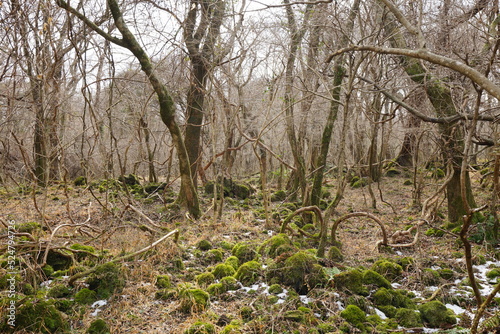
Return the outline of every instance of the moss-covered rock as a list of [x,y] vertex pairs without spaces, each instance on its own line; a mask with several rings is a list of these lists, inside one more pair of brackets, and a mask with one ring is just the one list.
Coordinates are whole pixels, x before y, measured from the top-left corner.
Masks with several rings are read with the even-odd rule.
[[220,332],[220,334],[243,334],[243,332],[240,327],[241,327],[240,325],[236,324],[227,324]]
[[212,273],[206,272],[208,273],[203,273],[196,276],[195,279],[199,286],[204,287],[205,287],[215,282],[216,277],[215,277],[213,273]]
[[37,300],[39,301],[30,301],[26,302],[18,308],[16,315],[16,331],[25,329],[37,333],[55,333],[66,332],[69,328],[69,326],[60,312],[55,307],[51,301]]
[[28,233],[32,234],[33,233],[37,230],[41,230],[42,229],[42,225],[40,223],[36,222],[27,222],[25,223],[20,223],[15,225],[16,229],[17,232],[22,233]]
[[430,286],[438,285],[439,284],[441,280],[441,276],[440,276],[438,271],[428,268],[426,268],[422,271],[421,280],[425,285]]
[[401,171],[400,171],[395,168],[391,168],[387,170],[385,174],[388,177],[394,177],[401,174]]
[[99,265],[93,273],[89,275],[86,281],[89,286],[89,288],[97,293],[98,298],[103,299],[107,299],[115,293],[120,293],[123,289],[125,285],[125,276],[122,270],[120,265],[115,263],[106,263],[102,265]]
[[339,248],[334,246],[331,246],[328,252],[328,259],[329,259],[336,262],[342,262],[344,259],[343,255]]
[[454,278],[455,277],[455,273],[452,269],[446,268],[442,269],[438,269],[437,271],[441,278],[446,280],[450,280]]
[[210,284],[206,289],[207,293],[212,296],[217,296],[221,294],[226,292],[226,291],[223,284],[221,283],[212,283],[214,284]]
[[249,285],[255,283],[260,276],[261,274],[261,265],[259,262],[255,261],[250,261],[241,265],[238,269],[235,275],[235,278],[245,285]]
[[204,239],[200,241],[199,241],[197,245],[198,250],[207,251],[211,249],[212,249],[213,245],[212,244],[209,240]]
[[235,256],[229,256],[224,263],[227,265],[231,266],[235,270],[237,270],[239,267],[239,263],[240,263],[239,259]]
[[268,289],[268,293],[273,294],[279,294],[283,292],[283,288],[278,284],[272,284]]
[[274,264],[268,269],[268,278],[271,282],[274,277],[279,282],[294,289],[296,292],[304,293],[316,287],[324,286],[328,282],[328,278],[323,269],[318,263],[317,260],[313,254],[307,251],[299,251],[282,261]]
[[419,313],[414,310],[405,308],[398,308],[394,317],[394,318],[398,323],[400,326],[408,328],[421,327],[422,327],[422,321]]
[[204,258],[204,263],[207,264],[213,264],[221,262],[223,259],[223,254],[222,250],[218,249],[212,249],[205,253]]
[[132,186],[136,185],[140,185],[140,181],[138,177],[136,175],[132,174],[127,174],[129,175],[122,175],[118,177],[118,181],[122,182],[125,185]]
[[365,323],[367,319],[365,312],[363,311],[358,307],[354,305],[348,305],[340,314],[340,316],[353,326],[363,331],[365,330]]
[[197,321],[186,330],[185,329],[184,334],[215,334],[215,329],[214,325],[209,323],[198,321]]
[[56,284],[48,291],[47,296],[53,298],[61,298],[68,297],[70,294],[71,296],[71,291],[68,287],[63,284]]
[[110,329],[107,323],[102,319],[95,319],[90,325],[86,332],[88,334],[108,334],[110,333]]
[[73,180],[73,184],[76,186],[83,186],[87,184],[87,178],[84,176],[78,176]]
[[394,262],[386,260],[381,260],[377,261],[373,264],[371,269],[387,278],[387,279],[391,281],[396,279],[397,278],[402,274],[403,270],[402,266]]
[[493,280],[500,276],[500,268],[494,268],[488,271],[487,270],[486,276],[488,279]]
[[176,299],[178,295],[178,291],[174,289],[164,288],[166,289],[161,289],[156,292],[155,295],[155,299],[162,300],[166,300],[164,301]]
[[79,303],[80,304],[91,304],[96,301],[98,300],[97,293],[94,291],[87,288],[83,288],[75,294],[75,302]]
[[397,308],[405,308],[414,309],[415,305],[413,301],[409,297],[404,294],[404,290],[390,290],[386,288],[382,287],[375,292],[372,297],[374,304],[378,306],[382,306],[391,305]]
[[278,202],[283,201],[286,199],[287,195],[285,191],[283,190],[279,190],[271,194],[271,198],[270,198],[272,202]]
[[388,289],[392,289],[391,283],[384,277],[380,274],[372,270],[365,270],[363,273],[363,282],[365,285],[374,286],[379,287],[377,288],[383,287]]
[[188,285],[181,285],[178,290],[178,295],[180,302],[180,311],[187,313],[197,312],[205,310],[208,305],[209,301],[209,294],[201,289],[195,288]]
[[223,285],[225,291],[232,291],[237,290],[240,286],[236,278],[235,278],[231,276],[228,276],[221,279],[219,283]]
[[334,276],[334,280],[335,288],[342,292],[346,292],[365,296],[368,295],[368,290],[363,284],[363,273],[357,269],[352,269],[354,270],[345,271],[338,274]]
[[237,257],[241,264],[255,259],[257,255],[256,248],[254,244],[248,243],[238,243],[233,247],[232,251],[232,255]]
[[434,328],[447,328],[451,326],[451,325],[455,325],[457,321],[456,317],[452,311],[446,308],[446,306],[439,301],[435,300],[421,305],[417,308],[420,312],[423,322],[428,326]]
[[49,250],[46,263],[52,267],[54,271],[63,270],[69,269],[69,268],[72,264],[73,261],[71,255],[66,252],[68,251],[57,251],[50,249],[52,250]]
[[232,266],[225,264],[221,264],[223,263],[219,264],[214,268],[214,269],[212,273],[215,277],[216,279],[220,279],[227,276],[231,276],[235,274],[236,271],[235,270]]
[[281,245],[292,245],[292,242],[286,234],[279,234],[274,236],[267,240],[259,247],[258,252],[262,255],[268,256],[273,258],[279,255],[280,255],[277,251]]
[[288,310],[290,311],[286,311],[283,315],[283,318],[286,320],[296,322],[305,322],[305,314],[299,310]]
[[161,289],[170,288],[171,286],[171,280],[169,275],[159,275],[157,276],[156,277],[156,284],[155,282],[156,287],[160,288]]
[[48,264],[46,264],[42,267],[42,271],[45,276],[45,277],[49,278],[50,276],[51,278],[54,273],[54,270],[52,266]]
[[254,317],[254,313],[253,309],[249,306],[243,306],[240,310],[240,315],[243,321],[247,322],[252,320]]

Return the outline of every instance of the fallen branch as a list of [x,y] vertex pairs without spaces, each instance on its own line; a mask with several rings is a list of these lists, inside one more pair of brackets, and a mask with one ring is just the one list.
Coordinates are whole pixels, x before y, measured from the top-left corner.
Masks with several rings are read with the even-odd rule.
[[148,246],[136,252],[112,259],[106,263],[96,266],[85,271],[74,275],[69,278],[68,284],[71,285],[78,279],[86,276],[94,272],[101,266],[105,264],[111,263],[115,263],[127,260],[146,252],[151,249],[155,247],[162,242],[173,235],[174,235],[174,242],[177,243],[179,236],[179,230],[173,230],[162,237]]
[[144,219],[151,225],[158,228],[162,228],[160,225],[156,224],[153,220],[148,217],[142,212],[131,204],[129,204],[124,208],[124,212],[125,211],[129,208],[135,212]]

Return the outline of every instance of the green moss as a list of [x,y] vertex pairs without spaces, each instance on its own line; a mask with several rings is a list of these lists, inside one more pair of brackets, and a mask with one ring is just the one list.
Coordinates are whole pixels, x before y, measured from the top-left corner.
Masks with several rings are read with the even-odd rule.
[[333,246],[329,249],[328,254],[328,259],[329,259],[336,262],[341,262],[345,259],[344,258],[339,248],[334,246]]
[[157,291],[155,294],[155,299],[164,300],[171,300],[177,297],[178,293],[176,290],[167,288],[166,289],[162,289]]
[[222,249],[231,251],[234,246],[233,244],[227,241],[223,240],[224,241],[221,241],[219,245]]
[[[446,280],[450,280],[454,278],[455,274],[453,270],[448,268],[443,268],[445,269],[438,269],[437,271],[441,278],[445,279]],[[500,276],[500,271],[499,274]]]
[[26,329],[31,332],[40,333],[54,333],[67,331],[69,327],[61,314],[50,301],[37,300],[39,301],[30,301],[26,302],[18,308],[16,315],[16,330],[21,330]]
[[386,260],[381,260],[377,261],[373,264],[371,269],[387,278],[387,279],[391,281],[397,278],[402,274],[403,270],[403,268],[398,264],[397,263]]
[[[85,251],[91,253],[95,253],[95,248],[91,246],[82,245],[77,243],[70,246],[70,248],[74,250],[78,250]],[[77,252],[76,255],[77,259],[80,260],[85,258],[89,255],[83,252]]]
[[53,267],[50,265],[47,264],[42,267],[43,274],[44,272],[45,277],[49,278],[50,277],[53,275],[54,271]]
[[354,305],[348,305],[340,314],[340,316],[346,320],[349,323],[355,327],[361,330],[365,330],[365,323],[367,320],[365,312],[363,311],[358,307]]
[[73,184],[76,186],[83,186],[87,184],[87,180],[85,176],[80,176],[76,177],[73,181]]
[[216,277],[211,273],[203,273],[196,276],[195,279],[198,284],[199,285],[203,287],[207,286],[211,284],[215,281]]
[[107,323],[102,319],[95,319],[90,325],[87,331],[85,332],[88,334],[108,334],[110,333],[110,329]]
[[305,314],[299,310],[288,310],[290,311],[286,311],[283,315],[283,318],[286,320],[296,322],[305,322]]
[[74,300],[64,299],[59,299],[54,301],[54,305],[56,308],[56,309],[60,311],[68,314],[71,313],[72,309],[75,304],[75,302]]
[[370,285],[378,287],[383,287],[388,289],[392,289],[392,287],[389,281],[384,277],[378,273],[372,270],[365,270],[363,273],[363,283],[366,285]]
[[436,237],[440,237],[444,236],[445,233],[442,230],[433,228],[430,228],[426,230],[425,233],[426,236]]
[[279,294],[283,292],[283,288],[278,284],[273,284],[268,288],[268,292],[271,294]]
[[247,322],[253,319],[254,317],[254,313],[253,309],[249,306],[243,306],[240,310],[240,315],[243,321]]
[[340,291],[346,292],[354,294],[364,295],[364,296],[368,295],[368,290],[363,284],[363,273],[359,270],[355,269],[353,270],[345,271],[338,274],[334,276],[334,283],[336,288]]
[[408,186],[413,185],[413,181],[412,181],[408,179],[404,181],[403,185]]
[[21,290],[25,295],[31,295],[35,294],[35,290],[31,284],[30,283],[26,283],[22,285]]
[[364,178],[359,178],[359,179],[355,181],[350,184],[352,188],[357,189],[355,188],[360,188],[364,187],[368,185],[368,178],[366,178],[362,177]]
[[422,282],[426,285],[431,286],[437,285],[441,282],[441,277],[437,271],[432,269],[426,268],[425,268],[422,273],[421,278]]
[[67,252],[50,250],[48,253],[47,260],[47,264],[51,266],[52,267],[54,271],[63,270],[69,269],[69,268],[72,264],[73,259],[72,261],[71,255],[67,254]]
[[327,323],[322,323],[318,324],[316,328],[320,334],[334,333],[337,328],[335,325],[335,324],[329,322]]
[[273,257],[273,258],[279,255],[280,255],[277,251],[281,245],[292,245],[292,243],[288,236],[284,234],[278,234],[265,241],[259,248],[258,252],[262,255]]
[[456,317],[452,311],[446,308],[446,306],[440,302],[436,300],[418,306],[418,309],[420,312],[423,322],[428,326],[434,328],[447,328],[452,325],[455,325],[457,321]]
[[115,263],[106,263],[102,265],[99,265],[95,271],[91,274],[89,276],[86,281],[90,289],[96,291],[98,298],[103,299],[107,299],[115,293],[120,293],[123,289],[125,285],[125,277],[123,273],[120,265]]
[[208,240],[204,239],[200,241],[199,241],[197,245],[197,248],[203,251],[207,251],[213,248],[212,243]]
[[414,310],[403,308],[399,308],[396,313],[394,317],[398,324],[402,326],[407,328],[422,327],[422,321],[419,313]]
[[20,233],[32,233],[36,231],[37,230],[42,229],[42,227],[40,223],[36,222],[28,222],[24,223],[16,224],[16,231]]
[[314,255],[307,251],[299,251],[289,257],[284,261],[273,264],[268,271],[268,279],[271,281],[275,280],[287,286],[291,287],[298,292],[305,293],[313,288],[326,285],[328,278],[323,269],[318,263]]
[[486,277],[491,280],[492,280],[500,276],[500,268],[493,268],[486,273]]
[[255,283],[259,277],[260,275],[261,269],[261,265],[259,262],[255,261],[250,261],[241,265],[235,275],[235,278],[245,285],[249,285]]
[[68,296],[71,295],[71,290],[66,286],[62,284],[56,284],[48,291],[47,296],[53,298],[63,298]]
[[170,288],[171,286],[171,280],[169,275],[160,275],[156,276],[156,284],[155,282],[156,287],[161,288]]
[[213,272],[212,272],[216,279],[220,279],[227,276],[230,276],[234,275],[236,271],[235,270],[232,266],[225,264],[219,264],[214,268]]
[[219,334],[243,334],[243,332],[241,330],[239,325],[235,324],[230,324],[228,325],[227,325],[221,330]]
[[234,270],[237,270],[239,267],[239,259],[235,256],[231,256],[226,259],[225,264],[230,266],[233,267]]
[[374,304],[378,306],[382,306],[391,305],[397,308],[402,308],[400,307],[414,309],[415,305],[410,298],[403,293],[403,290],[390,290],[382,287],[375,292],[372,297]]
[[283,201],[285,200],[287,196],[285,191],[281,190],[279,190],[271,194],[271,198],[270,198],[272,202],[276,202]]
[[395,168],[391,168],[387,170],[385,174],[388,177],[394,177],[401,174],[401,171],[400,171]]
[[396,314],[398,309],[394,306],[390,305],[378,305],[377,308],[381,311],[389,318],[394,318]]
[[409,269],[415,262],[415,260],[411,257],[401,257],[396,259],[396,263],[400,265],[405,271],[409,270]]
[[204,260],[205,264],[213,264],[221,262],[223,259],[223,252],[219,249],[212,249],[207,252],[206,252],[204,256]]
[[253,244],[247,243],[238,243],[233,247],[232,251],[232,255],[236,256],[240,262],[241,263],[247,262],[255,259],[257,253]]
[[219,283],[223,285],[225,291],[232,291],[236,290],[240,287],[238,282],[235,278],[231,276],[228,276],[221,279]]
[[370,309],[368,305],[368,301],[367,301],[366,297],[358,295],[350,295],[345,302],[346,304],[350,305],[354,305],[358,307],[366,313],[370,312]]
[[186,330],[185,329],[184,334],[215,334],[215,329],[214,325],[209,323],[198,321],[197,321]]
[[187,313],[196,312],[205,310],[208,305],[209,301],[209,294],[201,289],[193,288],[188,285],[181,285],[178,290],[178,296],[180,300],[180,311]]
[[79,303],[80,304],[91,304],[96,301],[98,300],[98,298],[96,292],[87,288],[83,288],[75,294],[75,302]]

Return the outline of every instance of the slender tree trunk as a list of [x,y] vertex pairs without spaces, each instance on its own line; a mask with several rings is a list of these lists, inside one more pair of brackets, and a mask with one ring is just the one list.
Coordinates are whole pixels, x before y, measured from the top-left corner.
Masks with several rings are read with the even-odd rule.
[[[321,142],[321,146],[316,165],[317,167],[313,177],[313,185],[311,191],[311,205],[319,205],[321,198],[321,189],[326,168],[326,164],[332,136],[334,124],[337,118],[339,107],[340,109],[340,100],[342,88],[342,84],[345,72],[344,63],[344,56],[339,56],[334,63],[334,76],[332,84],[331,95],[332,99],[329,108],[329,112],[323,132]],[[359,10],[360,0],[355,0],[351,8],[346,28],[346,32],[341,41],[339,47],[345,47],[348,43],[354,27],[354,22]]]

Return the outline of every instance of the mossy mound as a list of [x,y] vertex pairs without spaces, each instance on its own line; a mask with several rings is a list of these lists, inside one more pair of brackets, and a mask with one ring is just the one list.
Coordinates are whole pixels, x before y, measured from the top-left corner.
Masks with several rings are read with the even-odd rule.
[[280,248],[280,246],[284,245],[288,245],[293,246],[292,242],[289,237],[285,234],[279,234],[274,236],[267,240],[259,247],[258,252],[262,255],[268,256],[273,258],[280,255],[282,254],[276,251],[279,249],[283,250],[285,248]]
[[208,240],[204,239],[200,241],[199,241],[197,245],[197,247],[199,250],[206,251],[210,250],[213,247],[211,242]]
[[[249,185],[229,179],[224,178],[222,182],[223,190],[225,197],[230,197],[239,199],[244,200],[248,198],[255,190]],[[204,191],[208,194],[213,195],[215,186],[215,181],[210,181],[205,184]],[[220,186],[220,183],[217,185]]]
[[286,192],[283,190],[279,190],[271,194],[270,200],[273,202],[280,202],[285,200],[287,196]]
[[82,260],[89,256],[88,252],[89,253],[95,253],[95,248],[91,246],[83,245],[77,243],[72,245],[71,244],[70,248],[77,251],[81,251],[76,253],[75,255],[78,261]]
[[66,286],[62,284],[56,284],[48,291],[47,296],[53,298],[62,298],[67,297],[71,295],[71,290]]
[[156,284],[155,282],[156,287],[161,288],[170,288],[171,286],[171,280],[169,275],[158,275],[156,278]]
[[15,225],[16,231],[20,233],[29,233],[31,234],[37,230],[43,229],[40,223],[36,222],[25,222],[27,223],[23,223],[17,224]]
[[[16,325],[15,329],[16,331],[24,329],[37,333],[55,333],[66,332],[69,328],[69,326],[60,312],[55,307],[51,301],[37,300],[39,301],[30,301],[26,302],[18,308],[16,315]],[[5,331],[9,331],[8,327]]]
[[216,279],[220,279],[227,276],[231,276],[235,274],[236,271],[235,270],[232,266],[225,264],[218,264],[214,269],[212,273],[215,277]]
[[426,268],[425,268],[422,273],[421,278],[422,283],[423,283],[428,286],[432,286],[437,285],[441,282],[441,277],[438,271],[432,269]]
[[115,263],[106,263],[98,266],[96,270],[87,278],[86,282],[89,286],[89,288],[97,293],[97,297],[101,299],[107,299],[115,293],[120,293],[123,289],[125,285],[125,276],[120,265]]
[[203,261],[206,264],[213,264],[221,262],[223,259],[223,251],[219,249],[212,249],[205,253]]
[[215,276],[211,273],[203,273],[196,276],[195,279],[199,286],[204,287],[205,287],[211,284],[215,281]]
[[138,177],[136,175],[132,174],[127,174],[129,175],[122,175],[118,177],[118,181],[119,181],[125,185],[132,186],[140,185],[140,181]]
[[379,288],[383,287],[387,289],[392,289],[392,287],[389,281],[384,277],[380,274],[372,270],[365,270],[363,273],[363,284],[371,286],[375,286]]
[[96,301],[98,300],[97,293],[94,291],[87,288],[83,288],[75,294],[75,302],[79,303],[80,304],[91,304]]
[[371,269],[387,278],[388,280],[392,281],[399,277],[402,274],[403,270],[402,266],[394,262],[387,260],[380,260],[378,261],[377,261],[373,264]]
[[339,248],[334,246],[333,246],[329,249],[327,258],[335,262],[342,262],[344,259],[343,255]]
[[292,288],[299,293],[306,293],[311,289],[326,285],[328,278],[323,269],[318,263],[314,255],[307,251],[299,251],[286,259],[286,260],[273,264],[268,271],[268,279],[271,280],[277,278],[277,281]]
[[367,319],[365,312],[363,311],[358,307],[354,305],[348,305],[340,314],[341,317],[345,319],[348,323],[357,328],[363,331],[366,329],[365,323]]
[[226,276],[228,277],[225,277],[220,280],[220,284],[222,284],[226,292],[227,291],[232,291],[237,290],[240,286],[236,278],[235,278],[231,276]]
[[229,266],[233,267],[233,269],[237,270],[239,267],[239,263],[240,263],[239,259],[235,256],[229,256],[224,263]]
[[214,325],[209,323],[198,321],[197,321],[186,330],[185,329],[184,334],[215,334],[215,329]]
[[268,289],[268,293],[273,294],[279,294],[283,292],[283,288],[278,284],[272,284]]
[[398,323],[401,327],[409,328],[422,327],[422,322],[420,314],[414,310],[405,308],[398,308],[394,317],[394,318]]
[[354,270],[345,271],[338,274],[334,276],[334,280],[335,288],[339,290],[339,291],[366,296],[368,294],[368,290],[363,284],[363,273],[357,269],[352,269]]
[[107,323],[102,319],[95,319],[90,325],[86,332],[88,334],[108,334],[110,333],[110,329]]
[[255,259],[257,255],[256,248],[254,244],[250,243],[238,243],[233,247],[232,251],[232,255],[237,257],[241,264]]
[[243,284],[245,285],[249,285],[254,283],[257,281],[261,274],[261,265],[259,262],[255,261],[250,261],[241,265],[234,276],[238,280]]
[[208,305],[209,301],[209,294],[203,290],[191,287],[192,286],[184,285],[178,288],[178,296],[180,300],[180,311],[187,313],[197,312],[205,310]]
[[83,186],[87,184],[87,178],[84,176],[78,176],[73,180],[73,184],[76,186]]
[[66,252],[68,251],[59,251],[49,250],[46,263],[51,266],[54,270],[54,271],[63,270],[69,269],[69,268],[72,264],[73,261],[71,255]]
[[404,308],[415,309],[415,305],[413,301],[406,295],[404,290],[390,290],[386,288],[382,287],[375,292],[372,297],[374,304],[378,306],[385,306],[389,305],[398,308]]
[[243,334],[243,332],[240,328],[240,325],[236,324],[227,324],[220,332],[220,334]]
[[486,277],[491,280],[493,280],[500,276],[500,268],[493,268],[486,273]]
[[423,322],[428,326],[434,328],[447,328],[451,326],[456,324],[457,320],[455,315],[452,310],[447,309],[445,305],[440,302],[441,301],[434,300],[421,305],[417,308],[420,312]]

